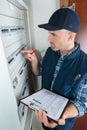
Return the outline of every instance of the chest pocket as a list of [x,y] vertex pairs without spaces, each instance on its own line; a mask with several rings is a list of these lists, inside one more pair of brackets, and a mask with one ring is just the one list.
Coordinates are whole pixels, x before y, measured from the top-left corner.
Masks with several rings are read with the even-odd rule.
[[65,82],[61,84],[62,85],[54,90],[58,89],[58,92],[63,95],[69,98],[70,99],[74,99],[77,93],[79,88],[78,83],[80,82],[81,74],[77,74],[76,76],[67,76],[69,77],[66,76]]

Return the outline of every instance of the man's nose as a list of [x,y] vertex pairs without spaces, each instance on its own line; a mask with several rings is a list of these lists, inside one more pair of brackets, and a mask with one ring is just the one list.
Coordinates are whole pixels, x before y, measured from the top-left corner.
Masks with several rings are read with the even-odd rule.
[[53,39],[51,35],[48,36],[48,41],[51,42],[53,41]]

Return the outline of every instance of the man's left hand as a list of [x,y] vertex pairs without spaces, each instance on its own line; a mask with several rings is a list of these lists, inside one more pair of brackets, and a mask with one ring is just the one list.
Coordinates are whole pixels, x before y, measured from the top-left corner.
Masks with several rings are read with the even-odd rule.
[[53,128],[57,126],[59,124],[60,125],[64,125],[65,124],[65,120],[61,118],[61,119],[58,120],[58,123],[57,123],[53,121],[47,117],[46,112],[45,112],[41,110],[35,110],[35,113],[37,117],[46,127]]

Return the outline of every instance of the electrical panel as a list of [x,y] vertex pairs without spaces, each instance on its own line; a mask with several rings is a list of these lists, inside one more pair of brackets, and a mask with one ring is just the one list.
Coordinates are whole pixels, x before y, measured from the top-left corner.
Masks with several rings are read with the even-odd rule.
[[[7,72],[8,74],[7,79],[3,80],[4,83],[7,80],[8,80],[8,75],[9,77],[9,82],[6,87],[7,90],[9,86],[10,83],[13,91],[13,96],[14,94],[15,98],[17,105],[17,109],[19,121],[21,126],[22,130],[24,130],[26,126],[26,124],[27,117],[28,117],[30,121],[28,122],[32,122],[31,121],[32,114],[30,109],[29,111],[28,108],[24,106],[24,105],[17,102],[19,98],[29,95],[28,73],[27,68],[27,62],[20,52],[21,50],[26,49],[28,48],[30,43],[29,42],[28,38],[29,36],[28,31],[27,18],[27,11],[26,7],[21,4],[22,0],[0,0],[0,40],[1,38],[0,43],[2,45],[3,51],[4,56],[1,58],[6,58],[3,61],[6,66],[8,70]],[[30,129],[28,125],[27,128],[28,126],[27,130]],[[10,113],[10,111],[7,112]],[[0,75],[2,76],[1,73]],[[3,83],[2,86],[3,88]],[[6,73],[5,71],[4,73]],[[10,95],[10,92],[9,93]],[[10,104],[11,106],[11,103]]]

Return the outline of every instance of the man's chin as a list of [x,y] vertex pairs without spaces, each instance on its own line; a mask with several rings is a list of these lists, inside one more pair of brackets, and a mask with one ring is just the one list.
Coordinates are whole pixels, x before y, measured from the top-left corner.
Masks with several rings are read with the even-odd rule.
[[58,49],[56,48],[51,47],[53,51],[58,51]]

